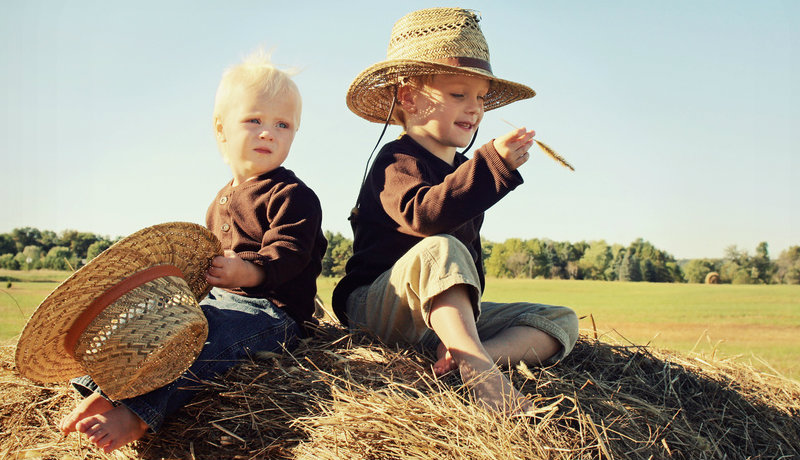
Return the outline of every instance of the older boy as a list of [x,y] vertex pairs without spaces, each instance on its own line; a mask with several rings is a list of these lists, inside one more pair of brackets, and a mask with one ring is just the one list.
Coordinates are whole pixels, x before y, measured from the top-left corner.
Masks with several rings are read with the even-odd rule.
[[301,101],[299,91],[288,75],[272,66],[265,55],[255,54],[243,63],[228,70],[222,77],[215,100],[214,129],[220,151],[234,178],[218,193],[207,212],[207,226],[221,242],[226,254],[214,258],[206,275],[207,282],[215,287],[201,305],[209,324],[209,337],[201,353],[190,369],[174,382],[146,394],[115,402],[106,399],[88,376],[74,380],[73,385],[87,398],[59,424],[63,432],[79,431],[106,453],[140,438],[148,430],[157,431],[167,416],[182,407],[198,390],[197,383],[223,372],[258,351],[280,352],[305,335],[304,324],[313,321],[316,282],[327,243],[321,231],[321,208],[317,196],[289,170],[282,167],[300,123]]
[[569,308],[527,303],[500,304],[480,301],[485,282],[479,232],[485,211],[523,181],[517,169],[528,160],[534,132],[517,129],[479,148],[470,160],[455,150],[470,143],[486,111],[536,94],[526,86],[497,78],[491,72],[487,46],[474,12],[456,8],[436,8],[410,13],[394,25],[386,61],[374,65],[358,75],[348,90],[348,107],[367,120],[401,124],[406,133],[381,149],[360,191],[358,213],[353,216],[355,237],[353,257],[347,262],[346,275],[334,291],[333,307],[338,317],[352,328],[367,328],[386,342],[438,348],[434,370],[440,374],[456,368],[477,399],[490,408],[504,413],[524,410],[527,404],[495,364],[522,361],[536,364],[559,359],[571,351],[579,333],[576,315]]

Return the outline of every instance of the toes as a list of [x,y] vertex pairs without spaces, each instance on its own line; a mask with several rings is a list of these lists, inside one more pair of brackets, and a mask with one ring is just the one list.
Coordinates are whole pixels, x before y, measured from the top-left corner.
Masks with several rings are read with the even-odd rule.
[[439,359],[433,364],[434,373],[440,376],[454,370],[458,367],[450,352],[445,349],[443,354],[439,355]]

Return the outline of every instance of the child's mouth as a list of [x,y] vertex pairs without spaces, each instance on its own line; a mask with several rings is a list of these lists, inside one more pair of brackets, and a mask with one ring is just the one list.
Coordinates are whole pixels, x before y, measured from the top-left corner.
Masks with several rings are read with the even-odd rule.
[[471,123],[465,122],[458,122],[454,123],[459,127],[466,130],[473,130],[471,129],[475,126]]
[[255,151],[262,154],[270,154],[271,152],[271,150],[267,148],[256,148]]

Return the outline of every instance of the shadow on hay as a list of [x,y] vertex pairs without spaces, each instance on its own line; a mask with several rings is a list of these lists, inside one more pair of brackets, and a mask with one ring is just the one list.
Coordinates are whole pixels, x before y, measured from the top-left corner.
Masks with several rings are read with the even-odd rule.
[[[606,445],[607,457],[642,458],[789,459],[800,455],[800,386],[795,382],[762,374],[744,365],[722,362],[709,363],[699,357],[689,357],[666,351],[635,345],[624,346],[614,345],[582,337],[573,352],[556,367],[533,370],[526,379],[515,379],[525,393],[567,394],[574,398],[572,410],[581,413],[594,422]],[[564,429],[577,430],[578,417],[564,417]]]
[[[515,384],[538,403],[552,408],[533,417],[531,423],[547,455],[536,458],[656,458],[699,459],[792,458],[800,455],[800,391],[797,383],[759,373],[745,366],[724,362],[708,363],[699,359],[632,345],[620,346],[581,337],[572,353],[557,365],[545,368],[516,367],[510,371]],[[405,458],[387,451],[375,451],[373,442],[394,452],[403,452],[408,441],[401,436],[377,440],[354,414],[365,409],[357,406],[360,396],[380,391],[399,391],[400,398],[415,398],[438,391],[430,372],[431,358],[409,351],[390,348],[365,338],[353,338],[337,326],[324,324],[315,338],[306,341],[291,355],[266,354],[235,368],[213,383],[166,424],[162,431],[120,451],[120,457],[153,459],[168,458],[296,458],[304,452],[328,452],[324,458]],[[28,386],[15,400],[6,394],[0,410],[2,437],[0,453],[12,458],[32,446],[48,453],[42,458],[104,458],[74,435],[61,440],[54,428],[60,418],[74,406],[74,398],[63,387],[44,389],[18,378],[4,356],[2,370],[4,380],[12,379],[18,387]],[[335,445],[330,437],[316,435],[309,420],[343,434],[350,442]],[[466,441],[452,437],[451,458],[477,458]],[[467,397],[456,374],[441,379],[445,387]],[[336,395],[347,391],[354,396],[343,406],[339,400],[337,412],[331,410]],[[374,414],[392,420],[402,419],[407,413]],[[10,434],[24,425],[30,437]],[[490,423],[492,419],[482,418],[474,423]],[[410,427],[423,430],[428,426]]]

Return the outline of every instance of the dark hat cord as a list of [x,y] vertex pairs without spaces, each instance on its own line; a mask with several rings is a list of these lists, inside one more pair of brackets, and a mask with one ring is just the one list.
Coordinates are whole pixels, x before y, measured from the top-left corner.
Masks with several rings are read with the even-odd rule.
[[395,85],[394,89],[395,93],[395,97],[393,97],[390,109],[379,138],[370,154],[366,163],[361,185],[359,188],[359,194],[355,205],[352,209],[348,220],[350,221],[354,231],[355,231],[355,224],[358,216],[360,203],[360,192],[364,185],[368,173],[371,160],[385,133],[390,123],[396,101],[397,88]]
[[[360,193],[364,186],[369,169],[370,163],[374,154],[382,139],[390,123],[394,108],[395,108],[397,88],[395,85],[395,96],[392,100],[392,103],[381,133],[377,142],[369,156],[366,163],[358,196],[355,206],[351,210],[351,212],[348,218],[355,232],[355,226],[359,211],[360,201]],[[478,129],[477,127],[470,142],[467,146],[461,153],[463,155],[469,150],[476,140]]]

